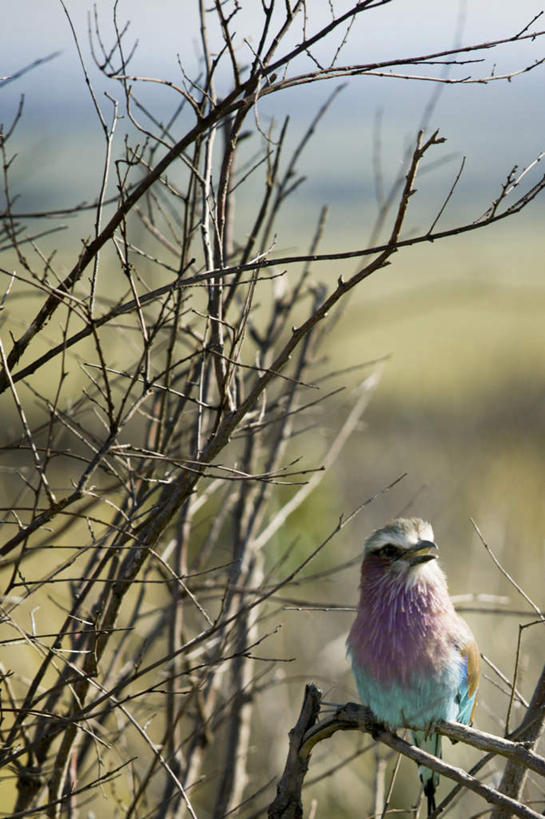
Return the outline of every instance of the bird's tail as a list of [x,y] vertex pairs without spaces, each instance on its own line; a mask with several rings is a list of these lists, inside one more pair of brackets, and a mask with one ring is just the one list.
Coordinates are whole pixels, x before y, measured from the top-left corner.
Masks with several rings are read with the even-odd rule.
[[[439,782],[439,774],[436,772],[424,766],[418,766],[418,773],[424,788],[424,793],[427,797],[428,817],[436,810],[435,794]],[[429,734],[423,731],[413,731],[413,741],[416,746],[440,758],[442,757],[441,742],[441,735],[434,733]]]

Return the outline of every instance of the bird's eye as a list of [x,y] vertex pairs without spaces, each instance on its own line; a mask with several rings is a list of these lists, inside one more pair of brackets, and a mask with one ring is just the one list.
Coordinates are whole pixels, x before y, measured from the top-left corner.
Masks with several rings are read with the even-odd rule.
[[398,547],[397,547],[392,544],[388,544],[379,550],[379,554],[383,557],[389,559],[393,559],[398,557],[400,551]]

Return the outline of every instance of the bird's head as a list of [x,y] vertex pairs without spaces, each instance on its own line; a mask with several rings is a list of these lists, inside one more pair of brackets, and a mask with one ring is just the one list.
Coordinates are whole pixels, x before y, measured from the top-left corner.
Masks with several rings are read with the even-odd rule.
[[424,574],[437,571],[437,566],[432,566],[432,562],[436,561],[438,554],[438,548],[434,541],[434,534],[430,524],[418,518],[400,518],[372,533],[366,540],[364,546],[364,557],[362,571],[371,566],[377,571],[397,575],[402,575],[409,579],[415,580]]

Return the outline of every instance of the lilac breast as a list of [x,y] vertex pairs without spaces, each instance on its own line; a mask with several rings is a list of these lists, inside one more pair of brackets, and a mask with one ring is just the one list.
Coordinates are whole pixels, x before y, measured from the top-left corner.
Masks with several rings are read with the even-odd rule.
[[347,640],[353,662],[379,683],[388,684],[411,685],[415,676],[437,676],[452,659],[455,649],[451,627],[458,619],[450,600],[443,575],[438,566],[430,567],[431,571],[419,571],[418,578],[408,579],[407,575],[384,571],[384,567],[379,558],[368,556],[362,568],[361,597],[357,616]]

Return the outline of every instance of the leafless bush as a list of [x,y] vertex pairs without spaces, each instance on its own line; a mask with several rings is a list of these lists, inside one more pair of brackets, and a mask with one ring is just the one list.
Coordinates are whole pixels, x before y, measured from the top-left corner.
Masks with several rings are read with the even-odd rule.
[[[478,230],[522,211],[545,187],[534,158],[525,169],[510,171],[492,204],[481,203],[465,222],[448,223],[449,204],[462,172],[460,168],[427,230],[407,234],[406,223],[422,159],[440,159],[443,137],[425,127],[415,137],[402,172],[379,208],[371,245],[320,253],[327,213],[323,211],[305,250],[284,257],[274,250],[279,213],[300,183],[297,161],[333,96],[325,103],[292,155],[286,158],[287,121],[270,128],[259,117],[264,98],[317,81],[371,75],[449,84],[511,80],[517,72],[468,74],[475,56],[544,35],[533,21],[509,38],[371,64],[341,65],[342,49],[359,19],[388,0],[367,0],[341,8],[331,2],[329,23],[316,30],[311,6],[300,0],[260,4],[258,32],[244,32],[239,3],[214,1],[210,8],[198,4],[201,58],[199,75],[189,75],[181,62],[179,84],[132,75],[130,34],[116,10],[107,25],[91,15],[89,29],[92,58],[111,85],[107,101],[100,100],[81,61],[104,135],[105,157],[97,200],[58,212],[21,213],[9,180],[22,105],[1,133],[5,197],[0,238],[4,284],[0,387],[6,423],[1,450],[8,478],[2,518],[3,644],[21,646],[2,668],[2,769],[18,787],[10,816],[74,816],[89,803],[103,815],[164,817],[256,813],[272,799],[272,782],[246,787],[253,712],[279,658],[261,658],[267,637],[266,608],[347,522],[344,517],[313,551],[292,563],[292,544],[265,564],[265,546],[321,480],[323,464],[302,462],[296,446],[314,418],[313,409],[337,390],[315,366],[349,292],[388,265],[402,248]],[[68,269],[44,245],[64,217],[75,214],[88,225],[83,247],[75,228]],[[138,95],[151,84],[165,84],[173,94],[172,117],[162,123]],[[332,464],[364,411],[372,376],[337,434],[324,465]],[[520,801],[522,780],[517,759],[499,790]],[[257,192],[249,224],[236,223],[234,200]],[[543,680],[529,737],[534,742],[543,720]],[[321,66],[316,49],[330,39],[335,44],[333,60]],[[357,270],[344,278],[335,273],[338,261],[357,260]],[[331,286],[319,283],[317,265],[326,265]],[[121,112],[133,127],[119,140]],[[73,31],[79,55],[85,50]]]

